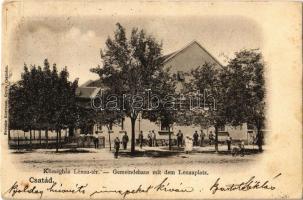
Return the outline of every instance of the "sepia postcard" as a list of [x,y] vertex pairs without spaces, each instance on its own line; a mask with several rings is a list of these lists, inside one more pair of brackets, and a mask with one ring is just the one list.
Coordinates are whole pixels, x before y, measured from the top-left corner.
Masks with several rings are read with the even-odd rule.
[[152,1],[42,0],[7,0],[2,6],[1,121],[1,198],[6,199],[230,199],[303,199],[302,186],[302,2],[286,1]]

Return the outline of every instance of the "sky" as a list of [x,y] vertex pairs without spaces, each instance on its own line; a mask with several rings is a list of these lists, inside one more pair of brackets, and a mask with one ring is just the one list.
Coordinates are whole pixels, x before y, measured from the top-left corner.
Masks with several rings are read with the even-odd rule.
[[163,55],[180,49],[195,39],[198,42],[223,64],[225,64],[226,58],[225,56],[232,57],[235,52],[245,48],[251,49],[262,48],[262,30],[252,19],[236,16],[151,16],[146,16],[142,15],[129,17],[117,16],[91,16],[81,17],[77,16],[69,17],[26,17],[17,26],[10,42],[9,57],[10,68],[12,72],[12,80],[15,81],[19,79],[25,62],[28,65],[43,65],[44,58],[48,58],[50,63],[56,63],[58,68],[67,67],[70,73],[70,81],[79,78],[80,85],[90,79],[98,79],[97,75],[90,72],[89,69],[103,64],[100,55],[100,49],[104,49],[106,38],[113,35],[117,21],[124,26],[129,35],[132,28],[136,27],[145,29],[147,33],[153,35],[158,41],[163,43]]

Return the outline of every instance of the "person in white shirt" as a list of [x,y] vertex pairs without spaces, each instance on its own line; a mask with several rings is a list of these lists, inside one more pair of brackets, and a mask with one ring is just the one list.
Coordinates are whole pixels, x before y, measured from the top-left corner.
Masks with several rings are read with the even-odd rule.
[[188,136],[186,136],[185,141],[185,153],[187,154],[193,150],[193,140]]

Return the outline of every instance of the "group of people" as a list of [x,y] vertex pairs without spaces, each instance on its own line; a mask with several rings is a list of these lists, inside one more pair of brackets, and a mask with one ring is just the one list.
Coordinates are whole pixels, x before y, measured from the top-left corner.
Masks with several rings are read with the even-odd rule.
[[[114,141],[115,157],[115,158],[119,158],[118,157],[120,146],[120,142],[121,144],[119,137],[116,137]],[[127,149],[127,145],[129,141],[129,138],[126,131],[122,137],[122,141],[123,149],[125,150]]]
[[[205,134],[202,129],[199,135],[197,131],[195,131],[192,138],[188,136],[186,136],[185,141],[185,153],[188,153],[192,151],[194,145],[195,146],[202,146],[200,147],[204,146],[204,142],[206,134]],[[212,133],[211,131],[209,135],[212,135]],[[179,132],[181,132],[180,129]],[[200,141],[199,139],[200,136]]]
[[[195,131],[192,137],[186,136],[185,140],[182,139],[184,138],[183,134],[180,129],[176,135],[177,137],[177,146],[179,147],[183,147],[183,141],[184,141],[185,145],[184,149],[186,153],[188,153],[193,150],[193,146],[199,146],[203,147],[205,143],[205,139],[206,135],[202,129],[199,135],[198,132],[199,131]],[[124,151],[125,150],[127,149],[127,145],[129,141],[129,138],[126,132],[125,133],[122,138],[122,142],[120,141],[119,137],[116,137],[114,141],[115,157],[117,159],[120,147],[120,143],[122,143],[123,147]],[[244,142],[242,142],[239,146],[238,151],[234,149],[232,150],[231,150],[232,138],[228,135],[226,139],[226,142],[228,150],[229,151],[232,151],[233,156],[234,155],[235,151],[240,153],[243,154],[244,150]],[[148,146],[153,147],[157,146],[156,135],[154,131],[154,130],[148,132]],[[140,131],[138,139],[140,148],[142,148],[144,141],[143,131]],[[215,140],[214,134],[213,134],[211,130],[208,136],[209,141],[209,145],[212,145]],[[97,140],[94,141],[96,141],[95,146],[97,149],[98,145],[98,144]]]
[[[155,134],[154,130],[150,131],[149,130],[148,139],[148,143],[150,147],[155,146],[157,146],[156,138],[156,134]],[[119,149],[120,149],[120,145],[121,141],[120,141],[119,137],[116,137],[114,141],[115,157],[116,158],[118,157]],[[127,149],[127,145],[129,141],[129,138],[126,131],[122,138],[122,143],[124,151],[125,150]],[[139,143],[141,149],[142,148],[144,141],[143,131],[140,131],[138,139],[139,139]]]
[[[158,146],[157,141],[157,139],[156,134],[154,130],[151,131],[150,130],[147,136],[148,146],[153,147]],[[140,148],[142,148],[142,147],[144,143],[144,138],[143,131],[140,131],[138,138],[138,140]]]
[[[200,147],[204,146],[205,138],[206,134],[201,130],[200,134],[199,135],[197,131],[194,132],[192,139],[193,137],[192,142],[193,140],[193,146],[202,146]],[[183,134],[180,129],[177,134],[177,145],[178,147],[183,146]],[[211,145],[213,140],[214,140],[214,137],[211,130],[209,136],[210,145]],[[189,138],[191,139],[190,136]],[[200,141],[199,139],[200,136]]]
[[155,134],[154,130],[150,131],[149,132],[147,138],[148,136],[148,143],[150,147],[153,147],[158,146],[157,143],[156,132]]
[[[201,130],[200,137],[198,133],[196,130],[195,133],[193,135],[193,146],[199,146],[203,147],[205,142],[205,136],[206,136],[204,132]],[[209,144],[210,145],[214,144],[215,140],[215,137],[212,131],[211,130],[208,136],[208,140]],[[228,133],[226,140],[226,142],[228,149],[229,152],[231,149],[232,139]],[[199,141],[199,136],[200,138],[200,139]]]
[[[186,136],[185,141],[185,152],[187,153],[193,150],[193,146],[199,146],[203,147],[204,146],[206,134],[201,130],[200,134],[199,135],[197,131],[195,131],[192,138],[188,136]],[[178,147],[183,145],[183,134],[180,129],[177,135],[177,139]],[[232,141],[232,137],[228,134],[226,141],[228,151],[232,151],[231,149]],[[211,130],[208,136],[209,145],[211,145],[214,143],[215,139],[215,137]],[[242,141],[238,146],[237,148],[242,155],[244,151],[244,142]],[[200,140],[199,138],[200,136]],[[179,145],[180,144],[182,145]],[[234,149],[233,150],[234,152]]]

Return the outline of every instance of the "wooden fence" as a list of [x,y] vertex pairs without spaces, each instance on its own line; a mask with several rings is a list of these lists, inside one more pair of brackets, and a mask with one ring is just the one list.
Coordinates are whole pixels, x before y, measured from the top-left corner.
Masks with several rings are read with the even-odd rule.
[[[66,137],[65,135],[64,137],[58,138],[47,138],[29,139],[25,137],[10,138],[8,142],[9,144],[9,148],[14,149],[44,149],[63,148],[94,148],[95,146],[95,137],[91,136],[68,137]],[[101,136],[99,137],[98,138],[98,148],[105,148],[105,137]]]

